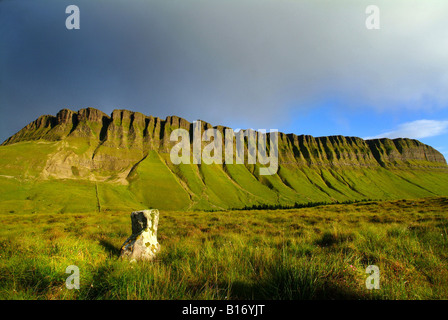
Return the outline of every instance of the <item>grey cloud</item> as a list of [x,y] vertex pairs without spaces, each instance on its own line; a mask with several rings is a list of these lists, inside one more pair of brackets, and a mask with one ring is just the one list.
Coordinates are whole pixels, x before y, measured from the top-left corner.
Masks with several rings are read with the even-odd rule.
[[0,111],[4,113],[22,109],[22,116],[1,125],[0,137],[5,138],[42,113],[54,113],[65,106],[74,109],[91,106],[110,112],[115,108],[126,108],[161,117],[174,114],[193,120],[200,118],[211,123],[256,128],[280,128],[290,121],[292,111],[303,110],[332,99],[343,101],[346,108],[362,107],[380,110],[430,108],[444,108],[448,103],[448,63],[447,22],[448,3],[441,1],[374,1],[381,11],[381,30],[365,30],[365,7],[372,1],[214,0],[143,1],[139,0],[76,1],[81,10],[81,31],[65,31],[65,8],[71,1],[2,1],[0,9],[0,40],[8,44],[0,55]]

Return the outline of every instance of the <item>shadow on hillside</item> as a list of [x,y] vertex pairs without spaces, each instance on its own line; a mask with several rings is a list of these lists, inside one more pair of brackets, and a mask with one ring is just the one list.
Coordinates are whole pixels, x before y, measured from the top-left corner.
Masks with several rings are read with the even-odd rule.
[[114,296],[110,296],[112,287],[108,281],[109,279],[108,277],[113,273],[114,267],[110,265],[108,266],[101,266],[93,272],[93,276],[90,287],[86,290],[80,290],[78,298],[82,300],[110,299],[114,299]]
[[315,265],[298,263],[293,261],[278,259],[268,263],[256,277],[250,277],[245,280],[237,280],[230,283],[219,283],[218,286],[223,289],[222,292],[228,292],[231,299],[279,300],[341,300],[368,299],[369,295],[354,283],[353,284],[343,281],[340,274],[329,272],[325,269]]
[[112,257],[116,256],[117,258],[120,254],[120,249],[121,248],[117,247],[109,241],[102,239],[99,242],[100,245],[105,249],[108,254]]
[[271,281],[275,279],[268,279],[259,283],[253,284],[241,281],[233,282],[230,291],[231,298],[236,300],[243,299],[268,300],[353,300],[366,299],[366,297],[361,295],[355,291],[344,287],[339,286],[330,282],[323,284],[317,284],[312,288],[306,286],[302,288],[286,285],[282,283],[275,284]]
[[[272,269],[265,269],[264,275],[255,279],[251,277],[246,280],[237,280],[230,282],[219,282],[216,284],[211,284],[219,295],[214,299],[249,300],[361,300],[375,298],[359,288],[355,286],[351,288],[349,284],[341,282],[341,279],[335,273],[334,278],[330,275],[323,277],[314,271],[301,266],[289,265],[273,265]],[[188,290],[193,296],[200,295],[202,290],[204,290],[204,283],[195,283],[188,286]]]

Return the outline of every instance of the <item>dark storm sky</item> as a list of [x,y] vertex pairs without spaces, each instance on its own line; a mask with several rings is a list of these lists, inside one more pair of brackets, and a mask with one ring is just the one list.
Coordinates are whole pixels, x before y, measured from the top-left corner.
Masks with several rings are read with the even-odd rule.
[[[169,115],[178,115],[190,121],[200,119],[237,128],[262,128],[317,135],[344,134],[364,137],[383,136],[393,137],[405,135],[430,143],[444,152],[448,151],[446,133],[448,126],[448,44],[448,3],[444,1],[375,1],[381,10],[381,30],[365,29],[366,7],[371,1],[356,0],[324,1],[286,0],[99,0],[79,1],[51,0],[1,0],[0,5],[0,137],[2,141],[42,114],[55,114],[62,108],[78,109],[92,106],[108,113],[119,107],[164,118]],[[67,30],[65,26],[65,7],[76,4],[81,10],[81,30]]]

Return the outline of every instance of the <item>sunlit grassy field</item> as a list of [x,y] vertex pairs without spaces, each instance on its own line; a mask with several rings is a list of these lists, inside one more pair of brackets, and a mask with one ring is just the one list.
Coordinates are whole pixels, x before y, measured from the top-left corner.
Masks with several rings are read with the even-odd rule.
[[[448,197],[358,203],[345,205],[331,205],[300,209],[199,212],[160,212],[158,236],[162,249],[155,261],[132,263],[119,258],[120,246],[131,233],[130,212],[37,214],[5,213],[0,215],[0,299],[448,299]],[[368,265],[377,265],[380,270],[380,290],[367,290],[365,283],[367,276],[365,270]],[[77,265],[80,271],[80,289],[67,290],[65,268],[70,265]]]

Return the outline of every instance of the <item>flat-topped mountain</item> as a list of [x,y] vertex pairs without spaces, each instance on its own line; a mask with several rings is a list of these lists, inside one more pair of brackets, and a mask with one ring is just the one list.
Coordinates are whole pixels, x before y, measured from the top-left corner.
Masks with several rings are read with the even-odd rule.
[[[66,109],[61,110],[56,116],[46,115],[40,117],[6,140],[2,145],[10,145],[18,142],[39,140],[54,141],[81,139],[96,147],[92,158],[100,154],[101,148],[112,147],[123,149],[138,149],[145,154],[148,150],[167,151],[174,144],[169,141],[170,134],[173,129],[180,128],[190,130],[192,136],[192,124],[184,119],[174,116],[168,117],[164,120],[156,117],[146,116],[140,113],[126,110],[114,110],[110,117],[98,109],[88,108],[76,112]],[[292,161],[294,163],[309,165],[315,164],[322,165],[352,165],[373,166],[418,165],[419,160],[421,165],[446,165],[446,161],[442,154],[433,148],[416,140],[408,139],[381,139],[365,140],[355,137],[333,136],[315,138],[311,136],[279,133],[280,162]],[[213,128],[210,124],[203,122],[203,129]],[[225,127],[217,126],[221,131]]]
[[[170,160],[169,152],[177,142],[170,141],[170,133],[177,128],[187,129],[193,137],[193,124],[181,118],[173,116],[163,119],[125,110],[114,110],[110,116],[96,109],[89,108],[76,111],[62,109],[56,116],[48,115],[41,116],[5,141],[0,147],[0,185],[8,189],[0,197],[0,209],[9,210],[12,203],[25,211],[70,211],[135,209],[150,207],[165,209],[213,209],[239,207],[256,204],[291,204],[303,202],[366,199],[406,198],[448,194],[448,167],[442,154],[433,148],[416,140],[408,139],[382,139],[364,140],[360,138],[339,136],[321,137],[279,133],[278,139],[279,155],[279,167],[277,173],[271,176],[260,176],[257,169],[259,164],[186,164],[174,165]],[[209,123],[202,122],[202,130],[213,128]],[[225,127],[215,126],[224,134]],[[202,142],[203,147],[210,142]]]

